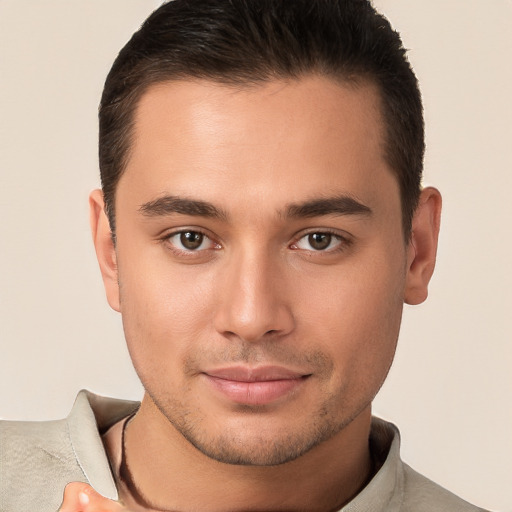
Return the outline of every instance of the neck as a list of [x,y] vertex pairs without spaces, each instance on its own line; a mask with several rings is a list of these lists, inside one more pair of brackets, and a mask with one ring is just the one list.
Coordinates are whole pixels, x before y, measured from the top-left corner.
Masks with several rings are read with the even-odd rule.
[[122,500],[133,511],[145,510],[188,511],[198,510],[221,511],[229,510],[246,511],[262,510],[283,511],[336,511],[359,492],[371,476],[372,467],[368,441],[371,418],[370,408],[365,409],[346,427],[334,436],[293,461],[275,466],[245,466],[226,464],[211,459],[192,446],[164,417],[149,398],[145,397],[138,412],[125,430],[124,447],[125,474],[120,491]]

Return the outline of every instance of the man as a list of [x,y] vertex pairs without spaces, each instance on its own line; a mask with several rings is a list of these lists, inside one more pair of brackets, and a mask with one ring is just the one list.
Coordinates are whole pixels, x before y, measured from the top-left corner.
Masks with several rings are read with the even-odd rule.
[[[100,108],[100,161],[102,188],[90,197],[93,237],[110,307],[121,312],[128,348],[146,392],[141,405],[112,401],[81,393],[68,420],[47,424],[3,424],[2,510],[56,510],[68,482],[88,482],[106,498],[117,499],[130,510],[292,511],[373,510],[479,510],[422,477],[400,461],[398,433],[392,425],[371,417],[371,403],[385,378],[393,358],[404,303],[417,304],[425,300],[435,261],[441,202],[437,189],[420,187],[424,144],[420,94],[398,36],[366,1],[173,1],[157,10],[121,52],[108,76]],[[61,510],[116,510],[120,508],[80,483],[68,486]]]

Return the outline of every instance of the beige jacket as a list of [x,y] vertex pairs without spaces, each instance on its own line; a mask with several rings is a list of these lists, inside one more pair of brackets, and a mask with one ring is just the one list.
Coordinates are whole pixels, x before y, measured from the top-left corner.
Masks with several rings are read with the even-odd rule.
[[[60,506],[65,485],[72,481],[89,482],[98,492],[111,499],[117,499],[117,491],[100,435],[116,422],[130,414],[138,407],[139,403],[100,397],[86,391],[80,391],[68,419],[45,422],[22,422],[6,421],[0,422],[0,512],[56,512]],[[374,451],[384,451],[382,467],[362,492],[339,512],[486,512],[469,504],[417,473],[401,461],[399,454],[399,432],[393,425],[378,419],[373,420],[371,441]]]

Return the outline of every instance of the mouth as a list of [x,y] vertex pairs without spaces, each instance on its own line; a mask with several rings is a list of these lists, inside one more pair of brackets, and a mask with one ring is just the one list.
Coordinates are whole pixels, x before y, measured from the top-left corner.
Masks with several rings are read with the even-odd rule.
[[298,372],[279,366],[269,366],[253,368],[239,366],[210,370],[203,373],[214,390],[230,401],[238,404],[253,405],[265,405],[296,393],[298,390],[311,375]]

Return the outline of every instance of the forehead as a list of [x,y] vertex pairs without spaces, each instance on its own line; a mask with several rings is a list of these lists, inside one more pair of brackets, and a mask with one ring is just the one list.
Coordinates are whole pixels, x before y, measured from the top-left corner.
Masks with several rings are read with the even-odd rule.
[[143,94],[136,109],[133,142],[127,166],[119,184],[121,194],[123,188],[152,197],[138,198],[145,201],[167,194],[190,196],[200,187],[203,198],[212,202],[233,200],[235,190],[243,202],[250,195],[254,197],[275,196],[276,201],[286,202],[301,201],[308,195],[314,196],[330,194],[334,191],[359,197],[376,195],[381,180],[396,181],[384,160],[384,137],[378,90],[371,84],[341,84],[324,77],[312,76],[290,82],[278,80],[250,86],[228,86],[201,80],[165,82],[151,87]]

